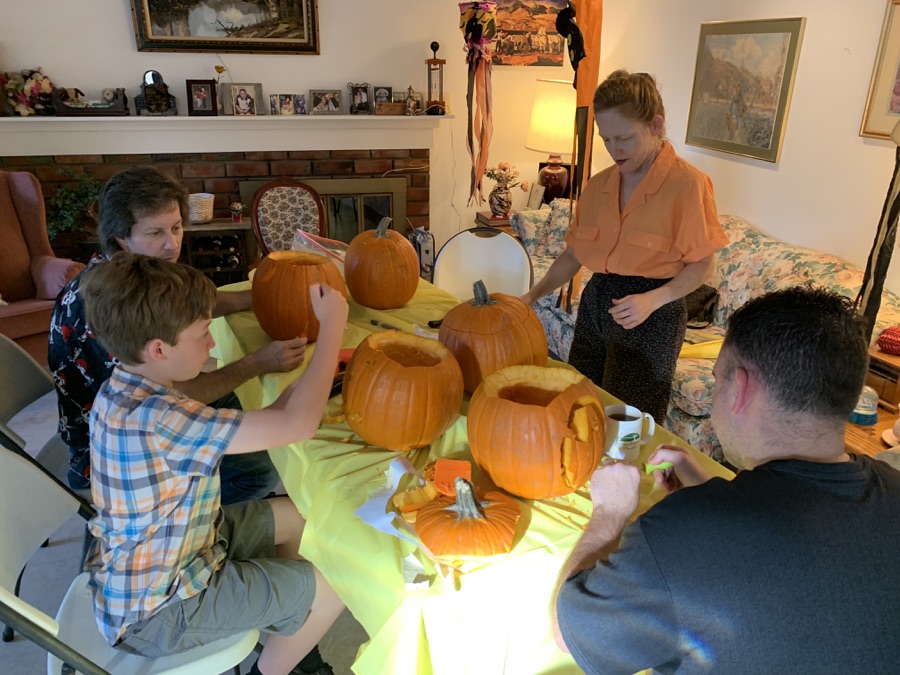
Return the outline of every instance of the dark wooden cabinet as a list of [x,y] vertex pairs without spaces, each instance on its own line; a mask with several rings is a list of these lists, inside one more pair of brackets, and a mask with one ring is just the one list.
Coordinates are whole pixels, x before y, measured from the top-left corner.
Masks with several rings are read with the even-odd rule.
[[182,246],[182,260],[206,275],[218,286],[233,283],[247,279],[249,270],[254,267],[257,259],[257,246],[249,222],[235,223],[230,219],[216,219],[207,223],[186,225]]

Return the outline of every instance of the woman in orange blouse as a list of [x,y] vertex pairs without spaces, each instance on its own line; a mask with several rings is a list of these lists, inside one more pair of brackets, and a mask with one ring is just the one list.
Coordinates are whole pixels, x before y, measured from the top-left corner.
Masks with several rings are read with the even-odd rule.
[[530,304],[561,286],[583,266],[594,273],[581,296],[569,363],[612,394],[654,416],[659,423],[665,416],[671,383],[686,326],[684,297],[703,283],[712,269],[714,252],[729,242],[718,222],[711,179],[678,156],[665,137],[665,111],[655,80],[649,75],[618,70],[600,84],[594,96],[593,107],[599,134],[615,164],[590,179],[579,200],[574,224],[565,237],[567,247],[544,276],[522,299]]

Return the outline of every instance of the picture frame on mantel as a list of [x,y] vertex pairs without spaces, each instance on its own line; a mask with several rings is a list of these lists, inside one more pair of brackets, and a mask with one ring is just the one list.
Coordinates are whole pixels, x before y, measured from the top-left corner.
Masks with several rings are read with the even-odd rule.
[[213,79],[204,80],[190,79],[186,81],[188,110],[189,116],[216,116],[218,112],[217,97],[216,88],[218,83]]
[[806,19],[796,18],[702,23],[685,141],[687,144],[777,163],[781,148]]
[[[202,0],[184,0],[178,4],[162,0],[131,0],[134,31],[139,51],[184,52],[291,54],[320,54],[319,46],[317,0],[292,0],[288,3],[260,3],[253,6],[252,13],[235,7],[226,11],[211,11]],[[283,17],[270,7],[287,6],[297,11]]]
[[865,107],[859,135],[865,137],[889,139],[892,130],[900,118],[900,15],[898,11],[900,0],[888,0]]

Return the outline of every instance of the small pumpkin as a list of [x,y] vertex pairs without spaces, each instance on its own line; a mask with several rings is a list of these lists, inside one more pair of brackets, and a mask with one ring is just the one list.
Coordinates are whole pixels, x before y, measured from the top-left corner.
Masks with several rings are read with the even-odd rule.
[[448,347],[457,359],[462,370],[466,392],[473,393],[486,376],[504,367],[512,365],[546,365],[548,351],[547,342],[542,325],[533,310],[516,297],[500,293],[489,294],[483,282],[479,280],[473,286],[474,297],[450,310],[442,321],[438,339]]
[[388,229],[392,218],[384,217],[375,230],[367,230],[354,237],[350,243],[344,261],[344,266],[347,285],[352,296],[357,303],[374,309],[392,309],[402,307],[415,295],[419,279],[419,261],[415,249],[409,241],[396,231]]
[[436,340],[396,331],[386,331],[369,335],[356,349],[348,365],[343,384],[343,405],[347,421],[353,431],[371,445],[402,452],[428,445],[445,432],[458,418],[463,396],[463,379],[458,363],[446,347]]
[[468,439],[474,460],[490,477],[496,485],[515,495],[531,499],[541,499],[569,494],[584,484],[598,465],[605,449],[605,422],[604,406],[596,386],[586,377],[576,371],[558,367],[510,366],[488,376],[472,396],[468,411]]
[[415,524],[416,532],[424,545],[436,557],[460,561],[508,554],[513,544],[520,508],[515,500],[499,492],[488,492],[482,497],[477,497],[472,483],[461,477],[455,479],[455,497],[443,495],[435,498],[419,509]]
[[254,312],[261,327],[273,340],[287,340],[305,333],[310,342],[317,340],[320,324],[312,308],[309,290],[311,283],[327,284],[347,297],[347,288],[341,275],[335,264],[323,256],[310,253],[294,251],[277,251],[270,253],[261,260],[254,274],[252,285],[252,300]]

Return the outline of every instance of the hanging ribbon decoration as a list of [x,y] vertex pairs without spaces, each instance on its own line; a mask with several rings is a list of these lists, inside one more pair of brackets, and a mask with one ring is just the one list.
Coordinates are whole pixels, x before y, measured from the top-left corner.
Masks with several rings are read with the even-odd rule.
[[[900,145],[898,145],[895,155],[895,165],[876,234],[866,267],[861,288],[855,302],[858,313],[864,318],[867,343],[870,342],[880,305],[884,283],[891,260],[896,238],[900,205]],[[900,122],[891,136],[898,135],[894,142],[900,141]]]
[[[474,201],[480,206],[483,202],[482,180],[487,166],[490,141],[493,133],[492,109],[491,62],[490,44],[496,36],[496,1],[459,3],[460,13],[460,29],[465,38],[466,61],[468,65],[467,100],[468,113],[467,132],[467,147],[472,163],[469,205]],[[478,145],[477,154],[475,148],[476,136]]]

